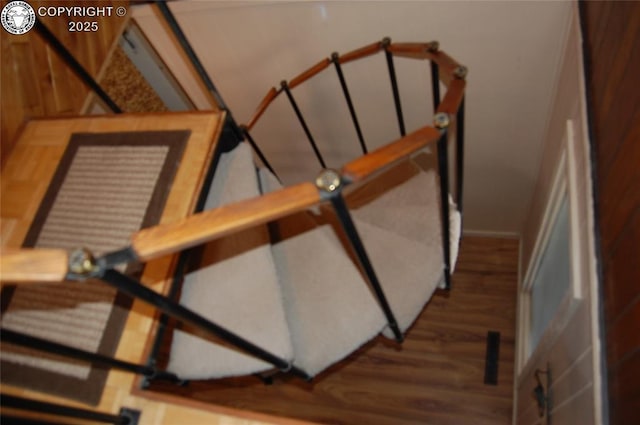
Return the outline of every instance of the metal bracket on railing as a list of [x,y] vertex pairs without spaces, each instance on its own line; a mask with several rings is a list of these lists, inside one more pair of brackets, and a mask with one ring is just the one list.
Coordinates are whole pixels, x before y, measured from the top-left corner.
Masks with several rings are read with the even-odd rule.
[[69,252],[68,267],[68,273],[66,277],[69,280],[81,281],[91,278],[100,278],[106,270],[121,264],[126,264],[137,261],[137,256],[131,247],[127,247],[122,249],[105,254],[97,258],[89,249],[83,247],[74,249]]
[[340,173],[334,169],[325,169],[316,177],[315,184],[318,189],[319,189],[320,195],[323,200],[329,200],[333,197],[339,194],[344,186],[344,182]]
[[446,113],[441,112],[434,115],[433,122],[434,126],[439,130],[443,131],[443,130],[447,129],[450,124],[450,119],[448,114]]
[[68,270],[67,279],[79,281],[94,277],[99,277],[102,273],[104,269],[101,267],[93,254],[89,249],[83,247],[72,250],[69,254],[68,261]]
[[462,65],[458,66],[454,69],[453,74],[456,78],[461,79],[465,79],[468,73],[468,68],[465,66]]

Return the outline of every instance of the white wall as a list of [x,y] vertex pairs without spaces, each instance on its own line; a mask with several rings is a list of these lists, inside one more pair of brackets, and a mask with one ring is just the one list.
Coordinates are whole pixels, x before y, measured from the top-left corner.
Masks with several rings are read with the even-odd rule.
[[[246,122],[269,88],[291,78],[335,51],[343,53],[389,36],[395,41],[440,41],[442,49],[469,68],[467,99],[467,136],[465,198],[465,231],[520,234],[539,169],[542,143],[547,126],[571,3],[567,2],[442,2],[366,1],[228,2],[182,1],[169,4],[192,44],[238,121]],[[294,93],[330,166],[337,166],[358,155],[357,140],[333,69],[329,68],[309,85],[295,89]],[[360,117],[366,140],[372,148],[397,138],[398,133],[384,57],[380,55],[344,68]],[[255,137],[287,184],[314,177],[319,167],[285,98],[281,96],[256,128]],[[397,59],[403,105],[408,131],[432,120],[427,63]],[[161,38],[151,6],[137,6],[133,15],[152,42]],[[165,59],[172,68],[177,60],[166,53]],[[164,41],[155,46],[162,55]],[[180,70],[173,69],[174,74],[180,79]]]

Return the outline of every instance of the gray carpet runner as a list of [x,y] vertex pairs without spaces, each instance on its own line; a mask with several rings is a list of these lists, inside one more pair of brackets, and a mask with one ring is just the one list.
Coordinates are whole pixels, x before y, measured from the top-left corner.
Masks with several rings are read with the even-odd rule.
[[[121,248],[129,243],[130,235],[142,227],[156,224],[162,212],[166,197],[189,134],[188,130],[167,132],[75,133],[71,139],[25,239],[25,246],[69,249],[87,247],[98,255]],[[31,285],[3,289],[3,303],[8,303],[0,321],[3,328],[104,355],[114,355],[127,314],[127,305],[120,305],[117,290],[100,282],[91,281],[86,283],[66,282],[56,285]],[[1,354],[3,382],[60,395],[92,404],[99,402],[107,374],[105,369],[65,357],[3,343]]]

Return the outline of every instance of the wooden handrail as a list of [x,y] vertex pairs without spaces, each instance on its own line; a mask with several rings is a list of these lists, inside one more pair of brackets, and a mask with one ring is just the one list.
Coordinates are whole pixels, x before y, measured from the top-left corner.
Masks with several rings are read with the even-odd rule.
[[429,43],[392,43],[388,48],[389,51],[398,56],[413,58],[418,59],[433,59],[436,51],[432,51],[430,47]]
[[266,110],[273,100],[277,97],[280,92],[273,87],[269,91],[265,96],[256,110],[253,116],[249,122],[246,126],[248,130],[250,130]]
[[[315,184],[307,182],[285,188],[281,190],[200,213],[173,223],[164,224],[138,231],[131,237],[131,248],[140,261],[146,261],[165,255],[177,252],[253,226],[265,223],[319,204],[322,200]],[[11,250],[5,249],[0,256],[0,280],[8,282],[56,282],[65,280],[68,267],[68,255],[66,251],[53,249],[33,249]],[[439,139],[440,131],[430,126],[425,126],[400,139],[348,163],[342,169],[342,174],[346,182],[356,183],[382,172],[392,165]],[[455,71],[460,65],[445,53],[434,49],[432,43],[391,43],[386,48],[392,55],[421,59],[428,59],[438,63],[441,80],[448,86],[447,91],[436,112],[446,113],[454,117],[463,100],[466,82],[455,75]],[[342,64],[375,54],[384,49],[383,42],[376,42],[333,59]],[[290,81],[287,87],[292,88],[306,81],[325,69],[332,63],[331,59],[325,58]],[[263,99],[246,127],[251,129],[281,91],[272,87]]]
[[433,142],[437,141],[440,136],[440,132],[433,127],[427,126],[415,131],[396,141],[382,147],[370,153],[360,157],[346,164],[342,169],[342,173],[345,179],[350,182],[358,182],[383,171],[391,165]]
[[147,261],[168,254],[174,253],[253,226],[265,223],[306,209],[319,203],[321,199],[315,184],[305,182],[257,197],[227,205],[218,208],[193,215],[177,222],[165,224],[141,230],[133,235],[131,246],[140,261]]
[[[386,48],[392,55],[417,59],[428,59],[438,64],[440,80],[448,87],[455,81],[459,80],[455,75],[455,70],[460,67],[459,63],[441,50],[434,50],[434,42],[426,43],[406,42],[404,43],[391,43]],[[359,48],[337,57],[338,63],[343,64],[375,54],[385,49],[383,42],[379,41]],[[325,69],[332,63],[332,59],[325,58],[289,81],[287,86],[292,89],[313,77]],[[281,91],[272,87],[265,96],[246,126],[249,131],[257,122]],[[438,108],[441,112],[455,113],[459,104],[456,100],[459,94],[455,92],[450,104],[446,104],[444,109]]]
[[464,97],[464,93],[466,84],[465,80],[454,78],[450,83],[446,93],[444,97],[437,110],[437,112],[443,112],[455,116],[459,108]]
[[393,43],[387,48],[391,53],[396,56],[406,57],[416,59],[428,59],[438,64],[441,79],[447,87],[454,78],[454,70],[461,65],[444,52],[440,50],[432,51],[430,43]]
[[328,58],[324,59],[295,77],[288,83],[289,88],[292,89],[297,86],[316,75],[325,69],[331,64],[331,60]]
[[63,281],[67,274],[68,266],[68,254],[65,250],[57,249],[11,249],[3,248],[0,254],[0,281],[4,282],[19,283],[53,283]]
[[375,54],[379,52],[383,49],[381,42],[376,42],[371,44],[357,49],[347,53],[339,56],[338,61],[341,65],[352,61]]

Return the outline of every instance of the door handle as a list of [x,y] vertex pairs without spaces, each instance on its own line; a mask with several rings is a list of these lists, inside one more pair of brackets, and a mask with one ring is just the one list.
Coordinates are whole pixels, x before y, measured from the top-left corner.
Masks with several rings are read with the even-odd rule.
[[[548,425],[550,423],[550,419],[549,415],[550,405],[549,386],[550,382],[550,370],[548,364],[546,370],[536,369],[534,375],[537,382],[536,386],[533,390],[533,396],[536,401],[538,408],[538,415],[541,419],[546,416]],[[540,375],[546,375],[546,388],[542,383]]]

